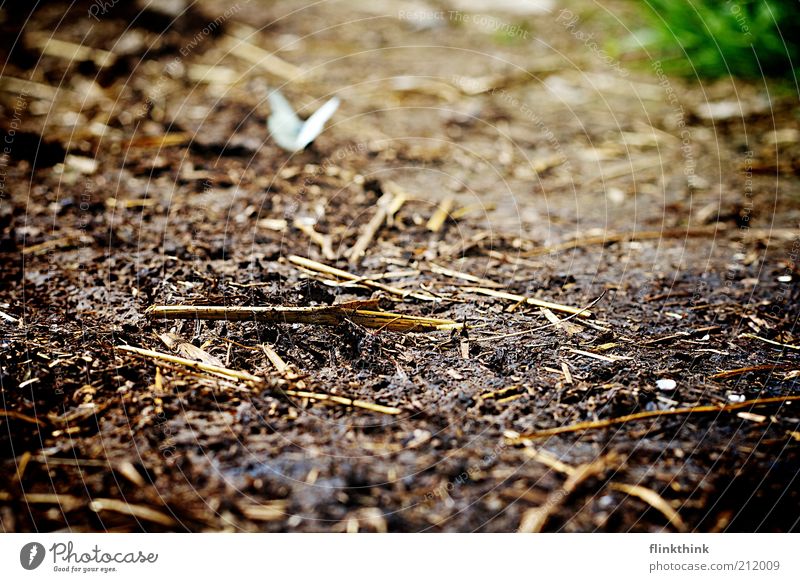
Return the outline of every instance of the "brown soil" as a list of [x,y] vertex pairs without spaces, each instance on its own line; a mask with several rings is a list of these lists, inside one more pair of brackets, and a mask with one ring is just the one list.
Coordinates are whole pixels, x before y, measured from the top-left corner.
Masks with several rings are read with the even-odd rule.
[[[658,68],[630,61],[613,68],[552,15],[497,15],[498,22],[527,25],[516,31],[449,15],[421,20],[377,1],[314,5],[201,2],[176,17],[121,3],[94,21],[90,3],[48,3],[33,14],[8,9],[3,25],[2,130],[11,142],[0,209],[0,311],[20,322],[0,318],[0,523],[3,531],[515,531],[541,507],[545,531],[789,531],[799,529],[800,403],[785,399],[729,411],[661,416],[522,441],[516,435],[631,414],[799,395],[798,308],[800,195],[797,97],[777,83],[689,82],[660,76]],[[151,305],[314,306],[379,296],[382,310],[466,322],[468,330],[407,333],[368,329],[346,320],[336,326],[220,321],[153,321],[145,312]],[[276,86],[307,116],[334,92],[344,101],[326,131],[307,150],[293,155],[280,150],[266,133],[267,93]],[[223,379],[114,349],[125,344],[192,358],[199,352],[158,338],[168,331],[232,369],[274,379],[273,388]],[[436,265],[496,282],[503,291],[581,308],[590,304],[593,315],[551,324],[538,307],[467,291],[484,285],[437,272]],[[391,224],[381,227],[359,265],[351,265],[345,256],[376,211],[376,200],[397,183],[409,196]],[[435,294],[436,302],[403,297],[299,269],[285,258],[301,255],[409,291]],[[230,36],[243,38],[309,73],[291,82],[244,59],[229,47]],[[113,65],[41,50],[40,34],[116,53]],[[401,410],[395,415],[280,393],[286,389],[338,395]],[[604,38],[621,32],[600,15],[577,25]],[[454,212],[437,233],[426,222],[448,196]],[[293,221],[299,218],[330,239],[334,260]],[[293,369],[282,376],[260,345],[270,345]],[[657,387],[661,379],[675,380],[674,391]],[[8,79],[30,79],[35,85],[9,85]],[[575,468],[588,470],[565,486]]]

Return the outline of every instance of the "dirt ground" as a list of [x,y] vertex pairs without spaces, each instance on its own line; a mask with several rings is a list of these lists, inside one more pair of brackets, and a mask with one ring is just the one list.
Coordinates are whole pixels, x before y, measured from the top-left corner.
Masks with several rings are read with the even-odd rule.
[[[629,14],[631,2],[608,2],[609,13],[577,3],[534,9],[487,13],[476,0],[431,4],[382,2],[241,2],[168,3],[141,11],[138,3],[46,3],[32,14],[15,3],[1,16],[3,177],[0,205],[0,525],[3,531],[797,531],[800,514],[800,355],[799,349],[800,157],[797,88],[778,82],[689,81],[665,76],[659,65],[642,57],[616,60],[602,43],[627,32],[610,14]],[[321,306],[373,298],[383,311],[453,320],[467,328],[407,333],[362,327],[347,318],[334,326],[148,317],[152,305]],[[269,139],[267,94],[278,87],[305,117],[335,93],[343,102],[324,132],[307,150],[290,155]],[[243,380],[120,348],[139,347],[257,376],[264,381]],[[349,255],[388,196],[400,207],[378,226],[362,257]],[[355,281],[291,263],[294,254],[353,273]],[[440,211],[447,217],[439,228],[428,221]],[[554,302],[548,311],[525,299]]]

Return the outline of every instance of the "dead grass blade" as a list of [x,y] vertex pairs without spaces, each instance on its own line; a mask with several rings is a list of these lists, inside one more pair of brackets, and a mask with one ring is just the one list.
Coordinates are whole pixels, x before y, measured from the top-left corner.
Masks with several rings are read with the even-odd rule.
[[94,240],[86,236],[74,235],[50,240],[38,244],[23,248],[21,252],[24,255],[39,255],[47,252],[53,249],[67,249],[82,244],[91,244]]
[[103,68],[112,65],[116,59],[116,55],[113,53],[81,44],[77,44],[67,41],[54,38],[48,33],[39,33],[38,32],[27,35],[32,45],[39,49],[45,55],[70,61],[78,62],[85,61],[91,61],[98,67]]
[[475,284],[481,285],[483,287],[494,288],[503,287],[500,283],[460,271],[453,270],[443,266],[430,262],[428,266],[431,272],[444,275],[450,277],[460,279]]

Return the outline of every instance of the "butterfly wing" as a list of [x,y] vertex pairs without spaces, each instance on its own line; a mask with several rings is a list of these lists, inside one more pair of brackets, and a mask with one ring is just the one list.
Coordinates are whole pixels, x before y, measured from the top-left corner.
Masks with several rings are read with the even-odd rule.
[[268,128],[271,135],[277,144],[284,149],[288,151],[296,151],[303,148],[306,144],[298,147],[298,138],[304,124],[299,118],[283,95],[277,89],[268,95],[268,100],[270,105],[271,111],[268,121]]
[[337,97],[333,97],[324,104],[305,121],[302,125],[297,136],[297,149],[303,149],[317,138],[323,130],[325,124],[333,115],[339,106],[341,100]]

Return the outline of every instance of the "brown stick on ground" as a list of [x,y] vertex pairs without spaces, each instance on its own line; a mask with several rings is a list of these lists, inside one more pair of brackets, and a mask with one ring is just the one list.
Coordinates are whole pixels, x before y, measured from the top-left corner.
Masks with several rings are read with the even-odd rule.
[[388,312],[367,310],[359,308],[371,302],[354,301],[338,305],[318,307],[238,307],[216,306],[153,306],[147,310],[147,315],[154,318],[173,319],[192,319],[242,321],[252,320],[269,323],[296,323],[326,325],[337,325],[346,319],[368,328],[381,329],[403,332],[422,332],[457,328],[458,323],[452,320],[420,317]]
[[792,366],[788,364],[767,364],[765,365],[760,365],[745,367],[729,370],[722,371],[708,377],[711,379],[723,379],[742,375],[753,372],[768,371],[773,371],[788,368]]
[[45,426],[45,423],[37,418],[32,417],[16,411],[10,410],[0,410],[0,417],[12,418],[41,426]]
[[509,439],[509,444],[518,444],[530,440],[538,439],[556,435],[594,429],[599,429],[635,421],[667,416],[729,412],[746,408],[779,403],[785,403],[800,400],[800,396],[783,396],[751,400],[722,406],[708,405],[670,410],[642,412],[615,418],[596,421],[590,421],[528,433]]

